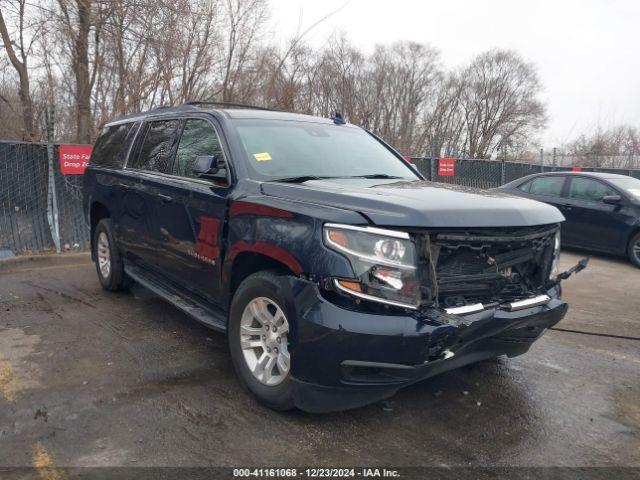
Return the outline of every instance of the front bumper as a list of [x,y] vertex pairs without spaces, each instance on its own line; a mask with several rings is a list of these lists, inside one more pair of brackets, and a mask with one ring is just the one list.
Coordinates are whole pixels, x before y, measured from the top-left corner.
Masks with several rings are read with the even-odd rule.
[[339,307],[323,297],[315,283],[290,277],[286,289],[291,289],[289,298],[293,299],[287,311],[294,317],[291,326],[291,371],[294,388],[294,400],[297,407],[305,411],[321,413],[359,407],[394,395],[400,388],[449,370],[485,359],[502,355],[515,356],[525,353],[535,340],[564,317],[569,306],[559,298],[559,286],[546,292],[552,299],[546,304],[515,311],[508,311],[494,308],[467,315],[450,315],[438,310],[408,314],[375,314]]

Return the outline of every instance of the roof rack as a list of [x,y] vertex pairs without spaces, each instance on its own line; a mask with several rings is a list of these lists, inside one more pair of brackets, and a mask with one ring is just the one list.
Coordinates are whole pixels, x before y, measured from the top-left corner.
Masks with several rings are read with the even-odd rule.
[[251,105],[234,103],[224,102],[208,101],[195,100],[189,101],[184,103],[183,105],[195,106],[206,105],[214,105],[226,107],[243,108],[260,110],[267,111],[276,111],[269,108]]

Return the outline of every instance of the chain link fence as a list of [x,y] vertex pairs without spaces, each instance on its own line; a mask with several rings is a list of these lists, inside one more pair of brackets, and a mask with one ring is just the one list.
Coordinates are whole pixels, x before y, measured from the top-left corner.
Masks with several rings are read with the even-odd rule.
[[63,175],[58,167],[58,149],[55,147],[54,162],[54,170],[55,188],[57,196],[57,201],[59,224],[60,248],[63,250],[72,250],[85,249],[89,247],[90,239],[90,233],[84,215],[82,206],[83,198],[83,175]]
[[[451,159],[453,163],[453,175],[439,175],[439,159],[424,157],[412,157],[412,161],[418,169],[427,179],[435,182],[462,185],[470,187],[485,189],[495,188],[522,177],[532,174],[544,172],[567,171],[572,171],[572,167],[566,167],[507,161],[470,159],[459,158]],[[591,167],[582,167],[580,171],[589,172],[601,172],[618,174],[630,176],[640,179],[640,169],[622,169]]]
[[[0,258],[46,251],[83,250],[89,247],[89,232],[82,209],[82,175],[63,175],[60,170],[58,145],[14,142],[0,142]],[[503,184],[530,174],[551,171],[570,171],[571,167],[556,167],[537,164],[470,159],[451,159],[453,170],[447,175],[439,175],[439,158],[414,157],[412,161],[423,175],[429,180],[436,182],[461,185],[483,189],[495,188]],[[628,175],[640,179],[640,170],[605,169],[584,167],[582,171],[598,171]]]
[[48,175],[48,167],[47,150],[40,145],[22,143],[14,144],[0,143],[0,257],[47,249],[52,247],[52,240],[48,218],[48,197],[47,193]]
[[37,252],[72,250],[82,250],[88,247],[89,233],[83,217],[82,204],[82,175],[64,175],[60,172],[57,145],[32,143],[0,142],[0,259]]

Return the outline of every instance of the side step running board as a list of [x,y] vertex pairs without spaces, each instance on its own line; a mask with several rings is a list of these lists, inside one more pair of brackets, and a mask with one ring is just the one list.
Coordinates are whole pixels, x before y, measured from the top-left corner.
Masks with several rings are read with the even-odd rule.
[[184,293],[179,292],[176,288],[151,276],[140,268],[132,265],[125,265],[125,272],[135,281],[159,296],[199,322],[215,330],[222,332],[226,332],[227,328],[226,326],[227,322],[226,315],[220,311],[216,311],[193,298],[189,297],[185,297]]

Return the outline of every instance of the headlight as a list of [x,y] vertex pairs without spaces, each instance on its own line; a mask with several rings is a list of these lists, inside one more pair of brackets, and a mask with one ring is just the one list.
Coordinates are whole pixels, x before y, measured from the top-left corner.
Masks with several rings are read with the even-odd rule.
[[360,298],[402,307],[416,309],[420,303],[420,286],[417,274],[417,258],[415,246],[407,233],[368,227],[359,227],[347,225],[328,224],[324,225],[324,239],[326,246],[346,256],[350,262],[356,277],[355,281],[336,279],[335,286],[339,289]]
[[560,231],[558,231],[555,236],[553,242],[553,258],[550,270],[549,279],[554,281],[558,274],[559,262],[561,248],[561,244]]

